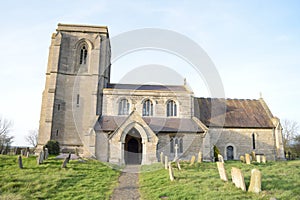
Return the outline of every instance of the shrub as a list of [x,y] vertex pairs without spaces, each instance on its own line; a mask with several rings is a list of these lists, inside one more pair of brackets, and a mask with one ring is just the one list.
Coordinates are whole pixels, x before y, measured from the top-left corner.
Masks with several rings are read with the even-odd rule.
[[48,147],[48,151],[50,155],[58,155],[60,152],[60,147],[58,142],[54,140],[50,140],[50,142],[49,140],[45,146],[47,149]]
[[221,154],[219,149],[218,149],[216,145],[215,144],[213,148],[214,152],[214,157],[215,161],[218,161],[218,154]]

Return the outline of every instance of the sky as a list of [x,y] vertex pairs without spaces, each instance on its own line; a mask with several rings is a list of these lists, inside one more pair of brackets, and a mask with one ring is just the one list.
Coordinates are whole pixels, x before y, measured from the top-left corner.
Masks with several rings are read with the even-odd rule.
[[[0,23],[1,27],[0,38],[0,89],[1,93],[0,102],[0,116],[13,121],[10,134],[15,136],[13,145],[27,145],[24,138],[29,131],[38,128],[40,113],[42,93],[45,83],[45,74],[47,65],[51,34],[55,31],[58,23],[98,25],[108,26],[110,38],[129,31],[145,28],[156,28],[174,31],[187,37],[201,46],[213,62],[221,78],[224,88],[226,98],[258,99],[260,92],[269,106],[273,114],[281,119],[288,119],[300,123],[300,93],[299,89],[300,81],[300,2],[289,0],[285,1],[269,0],[249,0],[175,1],[87,1],[68,0],[64,1],[55,0],[47,1],[21,1],[12,0],[1,2],[0,13]],[[175,71],[187,80],[196,96],[210,96],[210,92],[201,77],[195,75],[188,64],[177,56],[163,52],[151,50],[140,52],[135,52],[125,56],[113,62],[111,82],[118,82],[130,71],[141,66],[152,64],[167,66]]]

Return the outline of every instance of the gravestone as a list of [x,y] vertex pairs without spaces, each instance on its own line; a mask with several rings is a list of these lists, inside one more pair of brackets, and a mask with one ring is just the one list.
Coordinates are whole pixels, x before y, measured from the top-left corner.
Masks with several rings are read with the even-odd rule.
[[250,184],[248,190],[248,192],[252,192],[257,193],[261,192],[261,176],[262,176],[260,171],[256,169],[252,169],[251,174]]
[[256,155],[256,161],[257,163],[261,163],[261,155]]
[[178,160],[180,159],[176,160],[176,162],[178,170],[181,170],[180,161]]
[[26,157],[29,158],[30,152],[28,150],[26,153]]
[[160,154],[160,161],[163,165],[164,164],[163,159],[163,155],[164,155],[162,151]]
[[20,170],[21,169],[23,169],[22,158],[22,156],[20,154],[18,157],[18,162]]
[[198,163],[202,163],[203,155],[201,151],[199,151],[198,156]]
[[196,159],[195,156],[193,156],[191,157],[190,166],[194,165],[195,159]]
[[38,154],[37,161],[38,166],[39,165],[43,163],[43,158],[42,151]]
[[244,156],[240,156],[240,161],[243,163],[245,163],[245,157]]
[[5,154],[5,150],[3,149],[1,152],[2,156],[3,155]]
[[253,150],[251,153],[252,160],[253,162],[256,161],[256,154]]
[[262,163],[266,163],[266,156],[264,154],[261,159],[262,159]]
[[245,154],[245,158],[246,164],[251,164],[250,157],[250,155],[249,154]]
[[21,151],[20,155],[23,156],[24,156],[24,150],[22,148]]
[[44,156],[45,160],[47,160],[49,155],[48,150],[48,148],[45,148],[45,155]]
[[218,161],[224,163],[224,160],[222,155],[218,154]]
[[244,182],[244,177],[241,170],[238,168],[232,167],[231,171],[232,181],[234,183],[237,188],[241,188],[244,191],[246,191],[245,180]]
[[169,157],[165,156],[165,169],[168,169],[168,158]]
[[43,163],[44,159],[44,158],[45,153],[43,149],[41,152],[40,161],[40,163]]
[[168,163],[169,171],[169,176],[171,181],[174,181],[174,178],[173,169],[171,165],[171,162]]
[[226,181],[227,183],[228,180],[225,169],[224,164],[223,162],[216,162],[217,164],[218,169],[221,180]]

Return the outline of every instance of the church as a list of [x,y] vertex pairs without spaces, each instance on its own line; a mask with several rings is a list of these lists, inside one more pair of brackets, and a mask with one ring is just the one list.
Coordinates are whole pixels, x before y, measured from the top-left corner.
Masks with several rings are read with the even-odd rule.
[[255,99],[232,99],[195,97],[191,90],[186,84],[168,85],[119,84],[110,82],[111,68],[111,49],[108,30],[107,26],[98,26],[63,24],[58,24],[56,32],[52,34],[46,76],[45,88],[43,92],[38,140],[38,151],[50,140],[57,140],[63,153],[78,151],[81,156],[94,158],[102,161],[120,165],[127,164],[152,164],[160,161],[160,154],[167,155],[171,161],[177,156],[180,160],[188,160],[202,151],[204,161],[214,161],[213,147],[215,146],[219,149],[225,160],[238,160],[240,156],[253,151],[257,154],[264,155],[270,160],[284,159],[284,153],[280,120],[274,117],[263,98]]

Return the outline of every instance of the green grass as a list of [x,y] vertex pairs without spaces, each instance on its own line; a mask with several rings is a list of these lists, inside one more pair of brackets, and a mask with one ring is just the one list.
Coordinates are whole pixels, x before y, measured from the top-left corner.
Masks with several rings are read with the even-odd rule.
[[[181,163],[182,170],[180,172],[173,164],[175,179],[172,183],[169,179],[168,171],[163,168],[161,164],[157,164],[149,166],[142,166],[142,172],[139,177],[140,189],[141,195],[143,199],[195,199],[244,199],[269,199],[274,196],[277,199],[283,199],[292,200],[290,199],[300,200],[300,161],[280,162],[270,162],[266,164],[254,164],[248,165],[235,161],[225,163],[226,172],[229,180],[229,182],[224,182],[220,180],[217,168],[216,163],[206,163],[196,164],[193,166],[189,166],[188,163]],[[241,169],[244,175],[247,189],[250,182],[251,169],[256,168],[262,171],[262,192],[259,194],[245,192],[235,187],[231,181],[231,177],[230,173],[231,167],[237,167]]]
[[20,199],[70,199],[74,200],[78,199],[108,199],[117,183],[120,172],[109,167],[100,162],[93,160],[88,160],[84,162],[75,160],[71,160],[67,165],[66,169],[59,168],[63,161],[51,157],[41,165],[37,166],[35,157],[23,158],[23,163],[24,169],[18,169],[17,156],[6,156],[0,155],[0,199],[12,199],[16,200]]

